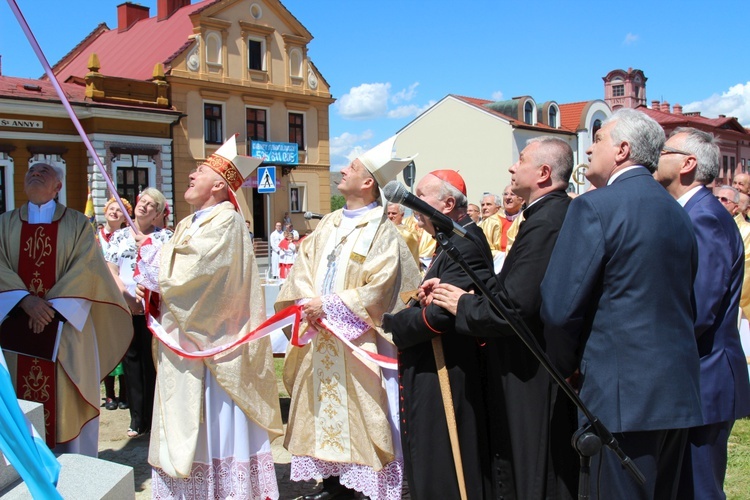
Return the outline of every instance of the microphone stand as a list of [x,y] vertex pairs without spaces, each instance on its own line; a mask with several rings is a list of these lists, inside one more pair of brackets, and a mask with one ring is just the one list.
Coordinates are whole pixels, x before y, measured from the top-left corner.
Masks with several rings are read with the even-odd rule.
[[[601,451],[602,443],[611,449],[623,465],[640,484],[645,484],[645,478],[629,457],[620,449],[619,444],[612,434],[598,418],[594,416],[558,370],[552,364],[544,351],[523,320],[494,296],[486,285],[466,263],[458,250],[446,234],[443,229],[436,227],[436,240],[447,254],[470,278],[479,291],[487,298],[493,310],[505,320],[566,395],[584,415],[588,422],[574,433],[570,443],[576,450],[580,458],[579,486],[578,499],[588,500],[590,492],[590,470],[591,458]],[[508,295],[500,282],[502,294]]]

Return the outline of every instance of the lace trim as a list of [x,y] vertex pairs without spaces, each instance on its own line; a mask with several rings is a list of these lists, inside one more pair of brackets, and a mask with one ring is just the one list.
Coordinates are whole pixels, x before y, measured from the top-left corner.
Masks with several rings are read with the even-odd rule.
[[360,492],[374,500],[400,500],[402,495],[403,465],[403,460],[395,460],[385,465],[380,471],[376,471],[371,467],[359,464],[343,463],[323,461],[313,457],[292,455],[290,480],[297,481],[319,480],[332,476],[338,476],[342,485]]
[[268,452],[254,456],[247,461],[236,461],[231,457],[213,460],[212,464],[194,463],[189,478],[173,478],[157,467],[152,469],[152,499],[181,499],[185,498],[198,500],[233,499],[278,500],[279,494],[272,454]]
[[352,312],[337,295],[333,294],[321,296],[323,308],[326,314],[326,318],[334,328],[336,332],[341,334],[348,340],[354,340],[369,330],[369,325]]
[[136,269],[134,273],[134,281],[142,285],[153,292],[159,292],[159,283],[158,278],[162,244],[155,243],[149,238],[139,249],[139,258],[136,263]]

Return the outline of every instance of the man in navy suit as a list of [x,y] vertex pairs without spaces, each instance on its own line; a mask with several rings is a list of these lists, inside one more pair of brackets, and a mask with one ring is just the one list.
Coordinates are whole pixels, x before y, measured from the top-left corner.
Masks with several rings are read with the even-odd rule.
[[584,403],[614,435],[623,450],[645,476],[645,485],[638,484],[609,449],[604,449],[592,461],[592,477],[599,479],[592,487],[593,498],[675,499],[688,428],[702,425],[699,379],[699,358],[693,329],[694,311],[693,283],[698,263],[698,251],[690,220],[685,212],[652,177],[665,139],[663,129],[645,114],[631,109],[620,109],[602,125],[587,153],[590,159],[587,177],[596,189],[572,200],[542,284],[542,317],[549,356],[567,377],[580,368],[580,396]]
[[664,145],[654,178],[685,208],[692,222],[699,249],[699,263],[694,287],[696,302],[695,332],[698,342],[701,371],[701,396],[704,425],[690,429],[680,479],[679,498],[724,499],[723,486],[727,462],[727,441],[735,420],[750,414],[750,383],[737,325],[737,317],[744,273],[744,247],[738,228],[729,212],[707,187],[719,173],[719,148],[711,134],[691,128],[677,128]]

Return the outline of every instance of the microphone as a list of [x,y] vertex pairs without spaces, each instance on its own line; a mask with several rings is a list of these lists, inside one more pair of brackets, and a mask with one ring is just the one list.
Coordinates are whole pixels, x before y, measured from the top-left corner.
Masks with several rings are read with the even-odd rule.
[[467,233],[466,229],[419,198],[410,193],[404,185],[395,180],[388,183],[383,189],[383,193],[385,197],[389,202],[403,205],[429,218],[433,225],[438,229],[447,233],[452,232],[462,237],[467,237]]
[[304,217],[306,220],[317,219],[321,219],[325,216],[322,214],[320,214],[307,211],[307,212],[304,213]]

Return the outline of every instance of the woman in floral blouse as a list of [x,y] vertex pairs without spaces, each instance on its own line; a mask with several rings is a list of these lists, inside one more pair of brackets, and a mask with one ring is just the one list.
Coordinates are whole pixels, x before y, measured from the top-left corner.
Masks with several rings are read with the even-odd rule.
[[[128,409],[128,402],[126,388],[126,383],[122,363],[119,363],[113,372],[104,379],[105,393],[105,403],[104,405],[107,410],[124,409]],[[97,229],[96,238],[105,256],[109,248],[111,239],[116,231],[123,227],[125,220],[125,216],[116,200],[112,196],[105,206],[104,212],[106,223],[102,227]],[[132,207],[126,199],[122,199],[122,203],[127,211],[128,215],[132,217]],[[119,398],[115,398],[115,377],[119,382]]]
[[[129,228],[124,228],[115,232],[110,241],[110,246],[105,256],[112,274],[130,308],[133,318],[134,335],[133,340],[123,360],[131,418],[130,428],[127,433],[129,437],[136,437],[150,431],[156,374],[151,352],[152,336],[147,327],[142,302],[136,298],[134,276],[137,254],[137,246],[134,232]],[[153,188],[147,188],[140,194],[134,212],[134,223],[140,233],[162,243],[166,242],[172,235],[171,231],[159,228],[153,224],[159,220],[166,204],[166,199],[161,192]]]

